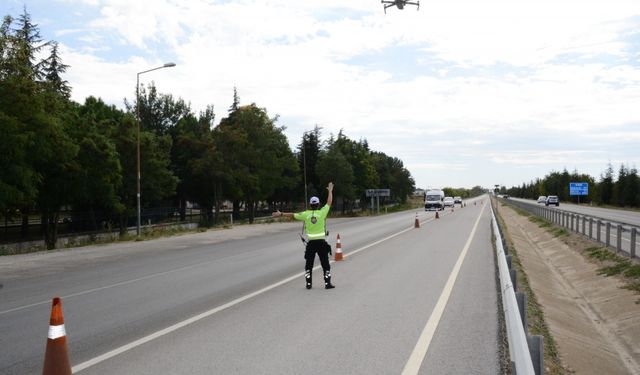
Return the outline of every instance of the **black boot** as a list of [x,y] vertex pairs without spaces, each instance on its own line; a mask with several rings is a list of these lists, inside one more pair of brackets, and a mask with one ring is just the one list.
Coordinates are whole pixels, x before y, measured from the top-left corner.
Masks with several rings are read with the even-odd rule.
[[312,275],[311,271],[307,270],[308,271],[305,271],[306,289],[311,289],[312,287]]
[[328,270],[324,272],[325,289],[332,289],[336,287],[332,284],[331,283],[331,274]]

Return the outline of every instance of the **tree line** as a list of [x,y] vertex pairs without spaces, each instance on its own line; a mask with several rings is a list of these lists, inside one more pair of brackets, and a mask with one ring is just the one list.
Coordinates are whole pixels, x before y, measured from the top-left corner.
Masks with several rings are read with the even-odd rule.
[[[459,188],[445,187],[442,189],[446,197],[460,197],[464,199],[469,198],[475,197],[486,193],[486,189],[480,186],[475,186],[470,189],[464,188]],[[425,194],[426,196],[426,191]]]
[[[524,183],[520,186],[515,186],[508,189],[503,186],[499,189],[501,193],[523,198],[535,199],[541,195],[557,195],[561,201],[576,202],[593,202],[599,205],[608,205],[622,207],[640,207],[640,180],[636,167],[621,164],[616,175],[610,162],[597,181],[593,176],[576,172],[569,173],[566,168],[561,172],[554,171],[548,174],[543,178],[528,183]],[[569,186],[570,182],[585,182],[589,184],[588,196],[571,196]]]
[[203,211],[202,224],[211,225],[218,222],[223,201],[231,201],[236,219],[243,214],[252,221],[261,204],[272,208],[298,204],[309,196],[326,194],[324,187],[330,180],[336,184],[334,194],[343,210],[348,210],[365,197],[365,188],[391,188],[393,201],[404,202],[414,189],[414,180],[400,159],[370,149],[366,140],[353,141],[341,131],[322,141],[322,128],[318,127],[304,133],[296,149],[291,149],[277,116],[270,116],[266,109],[255,104],[241,105],[238,91],[234,88],[232,105],[216,127],[213,104],[196,114],[183,99],[159,92],[153,83],[139,88],[139,100],[132,102],[125,100],[124,111],[91,95],[81,104],[70,100],[72,88],[63,77],[69,66],[64,64],[55,41],[44,41],[26,9],[16,18],[6,15],[0,28],[0,213],[6,218],[21,218],[23,236],[28,232],[29,213],[35,212],[39,215],[47,248],[55,248],[61,210],[66,208],[89,213],[90,230],[97,230],[101,222],[108,221],[124,233],[136,213],[137,177],[137,111],[140,119],[141,199],[143,210],[168,205],[180,208],[179,213],[184,219],[186,202],[196,203]]

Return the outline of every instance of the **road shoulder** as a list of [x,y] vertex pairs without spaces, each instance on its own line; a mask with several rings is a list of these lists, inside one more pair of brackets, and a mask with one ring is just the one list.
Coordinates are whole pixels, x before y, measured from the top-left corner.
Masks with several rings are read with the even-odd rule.
[[617,278],[598,275],[598,266],[575,248],[589,248],[589,240],[569,233],[570,240],[559,239],[507,206],[500,205],[499,212],[507,226],[509,234],[529,281],[530,286],[544,312],[544,318],[556,342],[561,361],[567,371],[582,374],[639,374],[640,352],[637,348],[640,336],[640,307],[635,303],[637,296],[633,292],[620,288],[622,282]]

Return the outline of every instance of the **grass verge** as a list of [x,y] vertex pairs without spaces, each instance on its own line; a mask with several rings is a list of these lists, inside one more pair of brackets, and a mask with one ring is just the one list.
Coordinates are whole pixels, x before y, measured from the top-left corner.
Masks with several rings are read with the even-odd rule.
[[[623,284],[622,288],[633,291],[638,294],[640,294],[640,265],[633,262],[627,258],[616,254],[612,251],[602,246],[596,246],[585,250],[589,257],[598,262],[602,266],[598,270],[598,274],[606,276],[618,276],[623,280]],[[635,303],[640,305],[640,298]]]

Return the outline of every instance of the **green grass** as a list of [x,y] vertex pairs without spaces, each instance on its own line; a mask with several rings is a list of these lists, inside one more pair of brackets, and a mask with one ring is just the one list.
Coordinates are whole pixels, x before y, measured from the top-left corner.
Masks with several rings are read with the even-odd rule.
[[624,272],[628,269],[630,265],[630,261],[624,261],[626,262],[621,262],[616,264],[612,266],[609,266],[603,267],[598,270],[598,274],[609,276],[618,275]]
[[625,277],[631,278],[640,279],[640,265],[635,264],[637,265],[632,265],[627,268],[623,273]]
[[[540,227],[550,232],[553,236],[558,238],[565,237],[569,235],[569,231],[562,227],[557,226],[551,222],[539,216],[531,214],[519,208],[514,206],[508,205],[508,207],[515,211],[519,215],[524,217],[528,217],[531,222],[536,223]],[[507,204],[503,203],[501,204],[504,206]]]
[[612,260],[612,261],[617,259],[620,258],[619,256],[610,251],[603,247],[591,247],[586,250],[590,257],[594,258],[601,261]]
[[[605,247],[600,246],[586,249],[587,254],[592,258],[600,262],[602,267],[597,270],[598,274],[608,276],[612,276],[617,275],[623,278],[625,283],[622,288],[633,291],[637,294],[640,294],[640,265],[636,264],[627,258],[616,254]],[[640,299],[635,302],[640,305]]]
[[537,224],[541,227],[544,228],[551,228],[552,226],[552,224],[546,220],[540,217],[536,216],[529,216],[529,220]]
[[[564,228],[556,227],[550,230],[550,232],[556,237],[564,237],[569,235],[569,232]],[[551,227],[550,225],[549,227]]]

